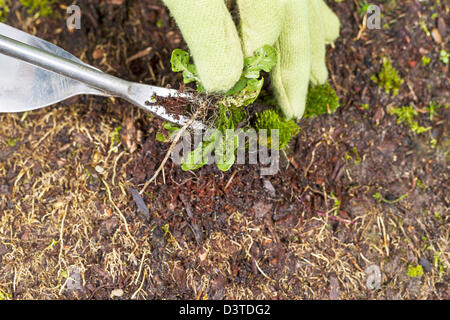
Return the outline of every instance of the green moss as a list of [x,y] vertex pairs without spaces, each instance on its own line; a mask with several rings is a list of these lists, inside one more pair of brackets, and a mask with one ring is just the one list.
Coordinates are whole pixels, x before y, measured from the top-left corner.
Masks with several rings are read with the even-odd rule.
[[362,160],[356,147],[353,147],[352,151],[353,151],[355,158],[354,162],[356,166],[357,165],[360,164]]
[[431,63],[431,58],[430,58],[426,56],[422,56],[422,64],[424,67]]
[[421,265],[418,265],[414,267],[413,265],[409,265],[408,267],[408,271],[407,275],[410,277],[420,277],[424,275],[423,269]]
[[9,12],[9,8],[6,3],[6,0],[0,0],[0,22],[2,22],[4,21],[6,17]]
[[402,106],[404,107],[394,108],[388,110],[388,113],[392,115],[396,115],[397,117],[397,124],[406,123],[414,133],[418,134],[431,130],[431,127],[424,127],[419,125],[415,118],[418,114],[417,110],[414,107],[410,106]]
[[120,126],[115,128],[111,135],[111,143],[110,150],[111,148],[114,152],[118,152],[118,144],[119,144],[121,140],[120,139],[120,133],[122,130],[122,126],[121,128]]
[[425,18],[421,20],[420,19],[419,24],[420,28],[424,31],[428,38],[429,37],[431,36],[431,34],[429,30],[427,25],[426,24],[426,20]]
[[317,116],[325,114],[330,114],[336,111],[336,110],[340,105],[339,97],[337,96],[336,92],[333,88],[329,83],[322,84],[324,85],[310,86],[308,91],[305,111],[304,118],[308,118]]
[[391,63],[387,58],[383,58],[383,62],[382,69],[379,74],[371,76],[371,79],[381,87],[384,88],[385,92],[389,94],[397,95],[399,92],[399,90],[404,81],[400,76],[399,72],[393,67]]
[[248,112],[244,109],[246,108],[238,107],[233,107],[233,106],[229,108],[229,112],[230,112],[233,123],[237,126],[248,117]]
[[[433,121],[434,117],[437,112],[438,109],[444,107],[441,105],[437,104],[432,101],[431,100],[429,107],[426,107],[426,108],[429,112],[429,117],[430,121]],[[448,103],[446,106],[445,104],[445,109],[449,108],[448,107]]]
[[271,142],[270,144],[271,138],[270,133],[272,129],[279,129],[279,149],[281,150],[285,148],[288,144],[299,132],[299,127],[294,120],[288,120],[281,116],[275,110],[269,109],[257,115],[257,119],[254,127],[258,130],[264,129],[268,130],[268,139],[267,144],[261,141],[259,142],[271,147]]
[[440,256],[441,256],[441,252],[435,252],[433,256],[434,266],[435,268],[439,269],[439,280],[441,281],[446,272],[446,268],[445,265]]
[[8,140],[7,139],[7,144],[11,147],[13,147],[17,144],[18,140],[17,138],[12,138]]
[[57,1],[55,0],[20,0],[20,3],[25,7],[29,9],[28,12],[30,14],[34,14],[36,11],[36,15],[41,16],[47,17],[53,14],[53,9],[52,11],[51,5],[55,3]]

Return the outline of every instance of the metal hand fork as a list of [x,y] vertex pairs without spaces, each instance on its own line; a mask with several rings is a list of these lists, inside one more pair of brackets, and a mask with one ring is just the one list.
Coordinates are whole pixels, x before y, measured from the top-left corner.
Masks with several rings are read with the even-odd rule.
[[[113,96],[122,98],[133,104],[153,113],[170,122],[183,126],[190,120],[186,116],[169,114],[166,109],[157,103],[157,97],[166,98],[184,98],[192,101],[189,95],[180,93],[176,90],[130,82],[107,74],[87,64],[61,48],[41,39],[4,24],[0,23],[0,113],[22,112],[42,108],[74,96],[83,94],[105,96]],[[195,120],[190,126],[194,129],[204,129],[205,125]]]

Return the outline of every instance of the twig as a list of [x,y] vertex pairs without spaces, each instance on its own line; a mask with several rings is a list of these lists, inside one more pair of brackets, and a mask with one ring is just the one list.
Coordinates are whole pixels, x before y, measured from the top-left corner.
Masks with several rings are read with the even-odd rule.
[[224,190],[228,190],[227,189],[231,183],[236,174],[240,171],[239,170],[235,170],[231,176],[224,189]]
[[361,26],[360,24],[360,29],[356,38],[354,38],[354,41],[360,40],[363,34],[366,29],[367,19],[367,14],[366,14],[363,19],[363,22]]
[[176,136],[175,136],[171,145],[162,162],[155,173],[150,180],[147,181],[144,186],[140,192],[141,196],[144,193],[146,188],[154,181],[155,181],[161,171],[162,171],[172,152],[175,148],[177,144],[181,137],[188,127],[192,125],[192,124],[201,112],[203,112],[206,108],[208,104],[209,103],[205,102],[196,111],[187,123],[179,130],[177,132]]
[[308,173],[308,172],[314,161],[316,149],[322,144],[322,141],[321,141],[317,143],[314,148],[312,152],[312,155],[311,160],[308,166],[305,171],[305,175],[304,173],[305,178],[307,177]]

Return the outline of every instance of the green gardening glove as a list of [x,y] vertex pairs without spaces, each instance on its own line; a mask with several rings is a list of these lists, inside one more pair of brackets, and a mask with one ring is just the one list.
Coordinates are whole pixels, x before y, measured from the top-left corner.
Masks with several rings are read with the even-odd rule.
[[244,57],[252,56],[254,51],[266,45],[274,45],[278,53],[278,62],[271,75],[275,94],[282,110],[288,118],[301,118],[304,112],[307,92],[310,80],[313,84],[321,84],[327,81],[328,73],[325,63],[325,44],[332,42],[338,37],[340,24],[338,19],[322,0],[237,0],[240,13],[239,32],[227,9],[225,0],[163,0],[173,15],[189,47],[203,85],[208,92],[224,92],[232,88],[239,79],[243,70]]

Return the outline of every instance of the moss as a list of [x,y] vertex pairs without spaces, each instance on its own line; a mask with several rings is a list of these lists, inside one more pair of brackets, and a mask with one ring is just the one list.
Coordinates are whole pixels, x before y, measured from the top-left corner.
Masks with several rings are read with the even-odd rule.
[[325,114],[330,114],[336,111],[336,110],[340,105],[339,97],[337,96],[336,92],[333,88],[329,83],[322,84],[324,85],[310,86],[308,91],[305,111],[304,118],[308,118],[317,116]]
[[429,117],[430,121],[433,121],[434,117],[437,112],[438,109],[444,107],[445,107],[446,110],[448,108],[448,104],[444,106],[442,105],[437,104],[432,101],[431,101],[429,106],[425,108],[427,109],[429,113]]
[[18,140],[17,138],[12,138],[8,140],[7,139],[7,144],[11,147],[13,147],[17,144]]
[[381,87],[384,88],[385,92],[389,94],[392,93],[394,96],[398,94],[400,88],[404,81],[400,76],[399,72],[393,67],[391,63],[387,58],[383,58],[383,62],[382,69],[379,74],[371,76],[371,79]]
[[408,273],[407,273],[409,277],[419,277],[423,276],[423,269],[421,265],[418,265],[414,267],[413,265],[409,265],[408,268]]
[[389,114],[398,116],[397,117],[397,124],[406,123],[409,127],[414,133],[419,134],[430,130],[432,128],[430,127],[424,127],[419,125],[415,118],[418,114],[417,110],[414,107],[410,106],[402,106],[404,107],[397,108],[393,108],[389,110],[388,111]]
[[231,118],[236,128],[242,121],[244,121],[248,116],[248,112],[242,107],[238,107],[232,106],[228,109],[231,115]]
[[259,130],[263,129],[268,130],[268,139],[267,144],[261,141],[259,142],[269,147],[270,147],[271,136],[270,135],[272,129],[279,129],[279,149],[281,150],[285,148],[288,144],[299,132],[299,127],[294,120],[288,120],[281,116],[275,110],[269,109],[257,115],[257,119],[255,125],[255,129]]
[[20,0],[20,3],[25,7],[29,9],[28,12],[30,14],[36,13],[38,16],[42,16],[46,17],[52,15],[53,13],[51,6],[53,4],[57,1],[55,0]]
[[423,57],[422,55],[422,64],[424,67],[431,63],[431,58],[428,57],[424,55]]
[[112,152],[117,152],[118,150],[118,146],[121,141],[120,138],[120,133],[122,129],[120,126],[115,128],[111,135],[111,144],[110,149],[114,151]]
[[6,17],[9,12],[9,8],[6,3],[6,0],[0,0],[0,22],[2,22],[4,21]]

